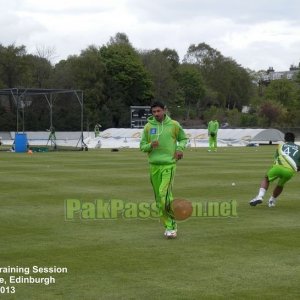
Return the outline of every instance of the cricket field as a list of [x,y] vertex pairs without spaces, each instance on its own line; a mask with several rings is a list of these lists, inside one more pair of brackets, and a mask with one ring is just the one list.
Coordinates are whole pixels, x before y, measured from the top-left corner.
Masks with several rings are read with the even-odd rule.
[[[272,163],[276,145],[256,147],[237,147],[219,148],[217,153],[209,153],[203,148],[186,150],[182,161],[178,162],[173,192],[175,198],[184,198],[193,202],[198,211],[189,219],[178,223],[178,238],[173,240],[166,240],[163,236],[164,230],[155,212],[148,170],[147,155],[136,149],[121,149],[117,152],[112,152],[108,149],[70,152],[20,153],[0,152],[0,217],[1,221],[0,262],[0,299],[179,299],[300,299],[300,178],[299,173],[287,183],[276,207],[268,208],[266,203],[275,184],[271,184],[264,203],[256,207],[250,207],[248,203],[256,194],[263,176]],[[213,203],[214,210],[209,211],[209,203]]]

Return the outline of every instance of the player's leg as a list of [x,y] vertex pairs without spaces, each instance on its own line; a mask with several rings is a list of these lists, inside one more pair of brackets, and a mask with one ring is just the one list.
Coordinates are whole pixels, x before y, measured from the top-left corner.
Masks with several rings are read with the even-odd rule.
[[263,202],[263,198],[269,186],[269,183],[279,178],[278,184],[277,185],[274,190],[272,195],[268,202],[269,207],[271,207],[275,206],[276,200],[276,199],[281,193],[283,189],[284,184],[289,180],[290,180],[294,173],[292,170],[285,168],[281,166],[276,165],[272,167],[271,167],[267,173],[267,176],[262,180],[258,195],[248,203],[252,206],[257,206],[255,205],[260,204]]
[[277,197],[280,195],[283,190],[283,186],[278,186],[278,185],[274,188],[273,193],[268,202],[268,206],[271,207],[277,206],[276,205]]
[[274,207],[276,204],[277,199],[280,194],[282,193],[285,183],[291,179],[293,177],[294,173],[292,170],[279,166],[278,170],[278,174],[279,180],[276,186],[273,191],[272,195],[269,200],[268,202],[268,206],[270,207]]
[[214,144],[213,139],[213,138],[210,134],[209,136],[209,147],[208,151],[212,151],[213,147],[213,142]]
[[176,165],[174,164],[175,165],[162,166],[162,180],[159,193],[160,193],[162,210],[162,217],[161,219],[167,231],[176,231],[177,229],[177,225],[172,212],[171,208],[171,204],[173,200],[173,196],[172,191],[173,184],[176,170]]
[[171,202],[173,201],[172,188],[175,173],[176,169],[176,165],[161,166],[151,165],[150,168],[150,173],[151,183],[154,191],[156,203],[161,221],[164,226],[166,231],[176,231],[177,226],[171,211]]
[[[257,204],[261,204],[263,202],[263,198],[265,194],[268,189],[270,181],[270,180],[267,174],[266,178],[265,176],[261,182],[261,183],[257,196],[250,201],[249,204],[252,206],[256,206]],[[276,178],[272,179],[275,180],[275,179]],[[269,175],[269,172],[268,173]]]
[[217,149],[217,135],[215,135],[214,138],[214,145],[213,148],[214,146],[214,151],[218,150]]
[[154,165],[150,165],[150,179],[154,194],[157,208],[160,216],[162,215],[162,209],[161,205],[160,198],[159,190],[161,182],[161,171],[160,166]]

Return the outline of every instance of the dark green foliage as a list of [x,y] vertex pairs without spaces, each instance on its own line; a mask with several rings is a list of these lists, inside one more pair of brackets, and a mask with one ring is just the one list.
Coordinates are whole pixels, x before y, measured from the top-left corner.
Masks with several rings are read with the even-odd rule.
[[183,93],[185,101],[186,113],[186,118],[189,119],[190,117],[190,113],[193,108],[201,106],[201,102],[205,94],[205,90],[203,81],[202,76],[198,69],[195,65],[187,64],[183,64],[179,67],[178,74],[178,81],[179,87]]
[[178,83],[176,79],[178,63],[178,54],[172,50],[166,49],[162,51],[155,49],[156,50],[146,51],[140,52],[140,56],[144,66],[146,70],[149,74],[151,79],[151,83],[153,91],[153,98],[163,100],[170,108],[174,104],[177,92],[178,92]]
[[[106,45],[98,46],[92,45],[81,51],[80,55],[72,55],[53,66],[48,58],[52,50],[42,49],[36,54],[27,54],[25,45],[17,46],[13,44],[6,47],[0,44],[0,88],[26,87],[33,88],[58,88],[82,90],[84,94],[84,130],[93,130],[95,124],[100,123],[103,129],[111,127],[128,127],[130,122],[130,105],[149,105],[154,98],[166,102],[171,115],[180,121],[193,121],[200,125],[208,120],[214,114],[221,122],[225,122],[234,127],[300,126],[300,72],[290,80],[284,79],[271,81],[268,85],[261,83],[262,76],[266,75],[266,71],[261,70],[257,72],[245,69],[231,58],[223,56],[221,52],[205,43],[193,44],[189,47],[182,63],[175,49],[136,50],[130,42],[127,34],[118,32],[115,36],[111,37]],[[80,107],[76,97],[59,95],[55,102],[53,119],[58,130],[78,130],[80,126]],[[29,130],[43,130],[49,127],[49,107],[44,97],[25,99],[24,114],[24,129]],[[0,130],[16,130],[16,100],[11,96],[0,96]],[[243,107],[248,107],[250,112],[242,113]],[[20,119],[23,124],[23,109],[20,113]]]

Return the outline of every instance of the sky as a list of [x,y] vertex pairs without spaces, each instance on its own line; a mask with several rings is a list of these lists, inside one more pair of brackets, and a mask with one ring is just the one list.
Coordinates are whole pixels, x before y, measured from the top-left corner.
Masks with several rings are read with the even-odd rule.
[[197,45],[203,42],[222,53],[225,57],[230,57],[243,67],[256,71],[263,70],[273,67],[275,71],[284,71],[289,69],[291,65],[300,65],[300,20],[299,16],[300,0],[255,0],[248,1],[236,0],[62,0],[0,0],[0,44],[7,46],[12,44],[16,46],[25,45],[28,53],[36,54],[37,50],[49,49],[52,54],[51,61],[55,63],[72,55],[79,55],[81,51],[92,45],[100,47],[107,44],[110,38],[121,32],[126,34],[134,48],[141,50],[148,50],[169,48],[176,50],[182,60],[191,44]]

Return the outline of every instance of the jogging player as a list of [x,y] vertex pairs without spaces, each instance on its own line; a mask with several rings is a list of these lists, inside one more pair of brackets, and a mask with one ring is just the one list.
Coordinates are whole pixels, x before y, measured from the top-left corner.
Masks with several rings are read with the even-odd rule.
[[164,104],[160,102],[156,102],[151,105],[152,116],[148,117],[148,122],[144,128],[140,144],[141,151],[148,153],[148,159],[150,166],[150,178],[155,197],[156,205],[158,209],[161,220],[165,228],[164,235],[168,238],[176,238],[177,234],[177,225],[171,210],[171,203],[173,200],[172,189],[176,168],[176,162],[183,158],[183,151],[186,146],[188,140],[182,128],[178,122],[170,118],[166,113],[166,108]]
[[283,190],[285,183],[291,179],[300,169],[300,147],[294,143],[295,137],[293,133],[289,132],[285,134],[285,144],[279,145],[275,153],[275,158],[274,163],[267,173],[266,177],[262,180],[258,195],[248,203],[252,206],[263,203],[263,198],[269,186],[269,183],[277,179],[279,180],[276,186],[273,191],[273,193],[268,202],[268,207],[274,207],[276,204],[276,200]]

